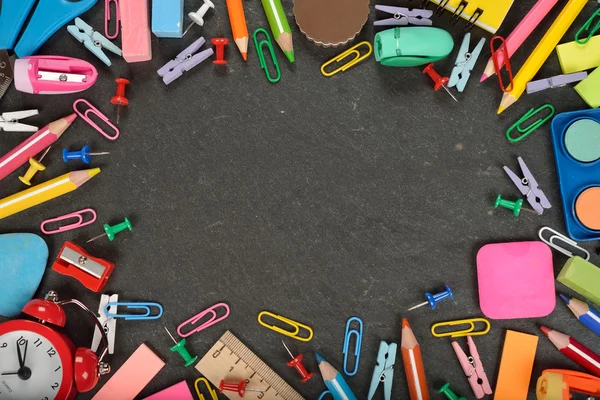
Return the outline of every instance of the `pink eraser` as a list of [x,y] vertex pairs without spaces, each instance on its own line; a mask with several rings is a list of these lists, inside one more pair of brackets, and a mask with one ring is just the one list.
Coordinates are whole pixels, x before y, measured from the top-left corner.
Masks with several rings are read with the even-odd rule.
[[143,399],[144,400],[194,400],[186,381],[182,381],[178,383],[150,396]]
[[545,243],[538,241],[516,242],[489,244],[482,247],[477,254],[477,270],[480,307],[484,315],[491,319],[503,319],[530,318],[547,316],[554,310],[556,300],[552,256],[551,249]]
[[149,21],[148,4],[148,0],[124,0],[119,1],[121,25],[122,49],[123,58],[129,63],[136,62],[141,62],[151,60],[152,56],[151,45],[151,34]]
[[144,344],[142,344],[114,374],[96,394],[92,399],[95,400],[112,400],[116,399],[123,400],[133,400],[144,388],[162,368],[166,363]]

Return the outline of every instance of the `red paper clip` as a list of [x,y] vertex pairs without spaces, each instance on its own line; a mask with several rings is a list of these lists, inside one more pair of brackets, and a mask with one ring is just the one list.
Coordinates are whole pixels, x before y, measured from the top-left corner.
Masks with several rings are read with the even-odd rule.
[[[114,40],[119,35],[120,25],[120,13],[118,0],[105,0],[105,36],[109,39]],[[109,32],[109,22],[111,19],[111,3],[114,4],[115,10],[115,29],[114,34],[111,35]]]
[[[229,316],[230,310],[229,306],[224,303],[218,303],[201,312],[179,325],[177,329],[178,335],[183,338],[187,337],[193,334],[201,331],[225,319]],[[209,320],[203,323],[196,328],[186,333],[182,333],[182,329],[186,324],[194,325],[208,314],[212,314]],[[224,307],[225,311],[224,315],[218,318],[217,317],[217,313],[215,310],[220,307]]]
[[[73,104],[73,109],[80,117],[97,131],[105,137],[110,140],[115,140],[119,137],[120,133],[119,129],[115,125],[110,122],[110,120],[88,101],[84,99],[77,99]],[[87,114],[91,114],[94,115],[104,122],[114,131],[114,135],[111,136],[99,127]],[[84,103],[88,108],[83,112],[79,111],[77,107],[78,103]]]
[[[49,235],[64,232],[83,227],[87,225],[91,224],[96,221],[97,215],[95,211],[90,208],[84,209],[67,214],[54,218],[45,220],[41,223],[40,228],[43,233]],[[76,218],[76,221],[67,225],[60,226],[56,229],[52,230],[48,230],[44,227],[48,224],[62,221],[67,220],[72,218]],[[87,213],[91,214],[91,219],[84,222],[84,215]]]
[[61,274],[70,276],[78,280],[87,288],[95,292],[101,292],[113,271],[115,264],[103,259],[94,257],[87,253],[80,247],[72,243],[67,241],[63,246],[52,266],[53,270]]
[[[500,36],[493,36],[490,41],[491,55],[495,72],[498,78],[500,88],[504,92],[511,92],[513,85],[513,76],[507,46],[504,38]],[[508,73],[509,79],[509,84],[507,89],[504,85],[501,74],[502,66],[498,59],[500,53],[502,54],[504,65]],[[501,43],[496,50],[494,47],[494,41],[499,40]]]

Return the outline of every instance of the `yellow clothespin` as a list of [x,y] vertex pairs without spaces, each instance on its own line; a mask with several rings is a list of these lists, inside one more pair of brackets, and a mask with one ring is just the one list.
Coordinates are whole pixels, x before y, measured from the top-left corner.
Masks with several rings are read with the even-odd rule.
[[[307,342],[311,340],[313,336],[313,332],[312,328],[306,325],[282,316],[274,314],[270,312],[266,311],[262,311],[258,316],[258,322],[263,326],[269,329],[284,335],[300,341]],[[263,321],[262,317],[266,315],[276,320],[287,324],[293,328],[293,330],[286,329],[273,325],[268,324]],[[308,337],[299,334],[302,328],[308,333]]]
[[[431,332],[434,337],[445,337],[449,336],[454,338],[455,337],[472,336],[483,335],[489,332],[491,326],[488,320],[483,318],[472,318],[474,319],[469,319],[449,321],[442,322],[434,324],[431,328]],[[440,327],[449,326],[455,326],[457,325],[468,325],[468,328],[461,330],[438,333],[436,332],[436,328]],[[477,331],[475,331],[475,323],[479,322],[486,325],[485,329]]]
[[[321,71],[324,76],[329,77],[341,72],[345,71],[356,64],[367,58],[372,52],[372,47],[370,43],[366,41],[363,41],[343,52],[337,56],[326,62],[321,66]],[[345,64],[330,72],[326,72],[325,69],[329,64],[341,62],[344,59],[350,55],[354,55],[354,58]],[[362,46],[366,46],[368,48],[368,52],[362,56],[358,48]]]
[[210,394],[211,398],[211,400],[219,400],[216,392],[211,386],[207,379],[203,377],[201,377],[196,380],[194,384],[199,400],[205,400],[204,396],[200,391],[199,387],[199,383],[203,382]]

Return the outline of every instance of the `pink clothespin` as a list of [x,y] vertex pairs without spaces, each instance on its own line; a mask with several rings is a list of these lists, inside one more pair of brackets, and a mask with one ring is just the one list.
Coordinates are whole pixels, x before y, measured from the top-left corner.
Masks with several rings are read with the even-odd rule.
[[[64,232],[83,227],[87,225],[91,224],[96,221],[97,215],[95,211],[90,208],[84,209],[67,214],[54,218],[45,220],[41,223],[40,228],[43,233],[49,235]],[[52,223],[63,221],[70,219],[75,219],[75,221],[69,224],[61,226],[55,229],[51,230],[46,229],[46,225]],[[90,213],[91,218],[84,222],[85,214]]]
[[[105,0],[105,36],[109,39],[113,40],[118,37],[120,28],[120,16],[119,5],[118,0]],[[109,32],[109,22],[111,19],[111,8],[110,10],[111,3],[114,4],[115,10],[115,29],[114,34],[111,35]]]
[[[178,326],[177,331],[180,337],[184,338],[201,331],[227,318],[230,312],[230,308],[227,304],[223,303],[217,303],[189,319],[184,322]],[[185,325],[189,324],[193,325],[203,319],[207,314],[212,314],[209,320],[203,323],[196,328],[188,332],[183,333],[182,329]],[[221,317],[217,318],[217,311],[215,310],[221,307],[225,309],[224,313]]]
[[468,357],[460,346],[456,341],[452,341],[452,346],[467,377],[470,385],[476,398],[479,399],[483,398],[485,394],[492,394],[492,390],[486,375],[474,342],[471,336],[467,336],[467,342],[469,349],[470,356]]

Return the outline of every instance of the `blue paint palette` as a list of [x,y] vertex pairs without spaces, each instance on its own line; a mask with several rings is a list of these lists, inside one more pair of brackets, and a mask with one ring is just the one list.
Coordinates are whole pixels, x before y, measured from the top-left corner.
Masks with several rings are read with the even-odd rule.
[[572,239],[579,241],[600,240],[600,109],[591,109],[558,114],[551,123],[551,134],[565,218],[567,232]]

